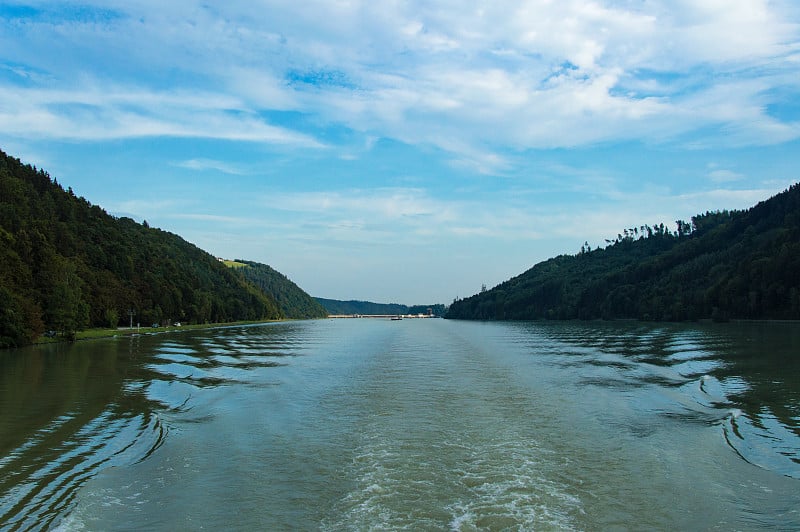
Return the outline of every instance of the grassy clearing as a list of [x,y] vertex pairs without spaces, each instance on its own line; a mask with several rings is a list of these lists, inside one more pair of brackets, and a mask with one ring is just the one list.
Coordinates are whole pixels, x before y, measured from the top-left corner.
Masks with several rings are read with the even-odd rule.
[[227,267],[234,268],[241,268],[246,266],[246,264],[230,260],[223,260],[223,262]]
[[[156,327],[142,327],[110,329],[106,328],[95,328],[76,332],[76,340],[88,340],[140,334],[154,334],[190,330],[255,324],[276,322],[281,320],[261,320],[259,321],[243,321],[223,323],[201,324],[189,324],[178,326]],[[40,344],[54,343],[68,341],[67,338],[60,336],[49,338],[43,336],[33,343]]]

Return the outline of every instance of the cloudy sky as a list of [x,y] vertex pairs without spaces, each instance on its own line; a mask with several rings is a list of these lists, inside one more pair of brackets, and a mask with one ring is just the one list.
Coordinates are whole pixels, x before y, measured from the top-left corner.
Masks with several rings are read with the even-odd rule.
[[800,181],[800,4],[795,0],[662,0],[372,1],[172,0],[0,1],[0,149],[49,171],[61,184],[118,216],[129,216],[180,235],[215,255],[270,263],[314,296],[405,303],[447,303],[503,281],[552,256],[577,253],[585,240],[595,247],[628,227],[685,219],[706,210],[746,208]]

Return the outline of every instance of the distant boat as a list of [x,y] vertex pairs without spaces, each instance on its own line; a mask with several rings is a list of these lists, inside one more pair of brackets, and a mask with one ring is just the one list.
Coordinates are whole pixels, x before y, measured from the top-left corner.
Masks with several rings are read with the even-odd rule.
[[394,316],[389,319],[392,321],[401,321],[402,319],[402,317],[400,316]]

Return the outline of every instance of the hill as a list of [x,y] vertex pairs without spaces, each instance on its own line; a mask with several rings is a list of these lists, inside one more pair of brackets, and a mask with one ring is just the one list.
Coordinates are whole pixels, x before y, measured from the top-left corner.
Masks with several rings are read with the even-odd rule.
[[626,229],[604,248],[592,250],[586,244],[578,255],[564,255],[545,261],[494,288],[453,303],[445,317],[457,319],[516,320],[541,319],[634,319],[680,321],[702,319],[800,319],[800,185],[796,184],[784,192],[745,211],[709,212],[693,217],[691,222],[677,221],[675,231],[671,232],[663,226]]
[[440,304],[410,306],[399,304],[385,304],[354,300],[344,301],[320,298],[317,297],[316,300],[326,309],[329,314],[338,315],[352,315],[356,314],[365,315],[396,315],[419,314],[427,314],[429,308],[434,315],[440,316],[444,315],[444,305]]
[[176,235],[138,223],[128,217],[117,218],[60,185],[47,174],[0,151],[0,347],[27,344],[51,328],[66,335],[85,327],[116,327],[119,322],[128,323],[132,311],[134,323],[150,324],[175,321],[198,323],[281,318],[282,314],[276,302],[212,256]]
[[227,265],[235,269],[248,281],[270,296],[275,299],[284,317],[294,319],[301,319],[324,318],[329,314],[323,306],[284,275],[267,265],[240,259],[234,261],[226,261]]
[[344,301],[321,298],[316,297],[316,300],[326,309],[329,314],[340,315],[363,314],[361,315],[402,314],[406,313],[407,306],[399,304],[385,304],[354,300]]

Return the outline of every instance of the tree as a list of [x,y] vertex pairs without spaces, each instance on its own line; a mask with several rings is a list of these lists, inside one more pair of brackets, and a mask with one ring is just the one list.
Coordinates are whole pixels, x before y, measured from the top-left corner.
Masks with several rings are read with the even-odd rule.
[[74,337],[75,332],[85,326],[89,319],[89,306],[83,300],[81,286],[82,282],[76,271],[75,265],[69,261],[59,258],[56,262],[55,276],[47,307],[48,322],[65,337]]
[[119,312],[115,309],[106,309],[105,314],[105,318],[108,323],[109,328],[116,329],[118,325],[119,321]]

